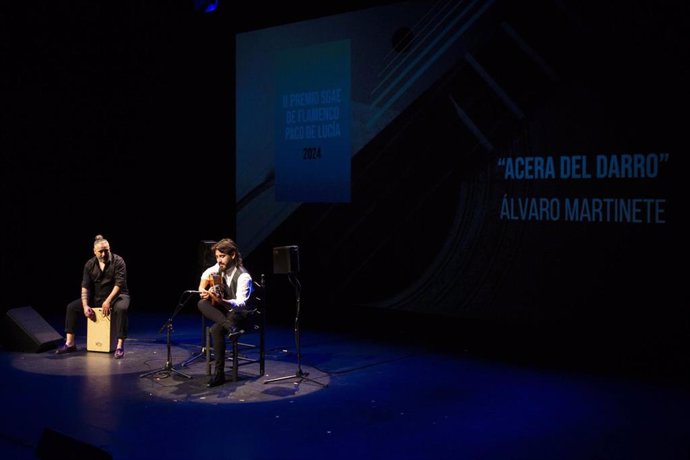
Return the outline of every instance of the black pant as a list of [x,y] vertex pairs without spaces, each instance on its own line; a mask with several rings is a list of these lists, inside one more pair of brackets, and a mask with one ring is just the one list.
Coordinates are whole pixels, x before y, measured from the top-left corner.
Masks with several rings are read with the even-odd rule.
[[[111,315],[114,321],[118,339],[123,339],[127,337],[128,329],[128,310],[130,303],[130,297],[126,294],[119,294],[111,304]],[[83,324],[85,318],[81,298],[68,303],[66,311],[65,332],[74,334],[79,324]],[[97,306],[96,309],[102,306]]]
[[237,312],[233,310],[228,310],[221,306],[213,305],[211,301],[207,299],[201,299],[198,303],[198,308],[204,317],[214,322],[214,325],[210,327],[210,331],[212,339],[215,358],[215,367],[216,373],[220,372],[224,372],[226,343],[225,337],[231,329],[237,327],[246,316],[246,312]]

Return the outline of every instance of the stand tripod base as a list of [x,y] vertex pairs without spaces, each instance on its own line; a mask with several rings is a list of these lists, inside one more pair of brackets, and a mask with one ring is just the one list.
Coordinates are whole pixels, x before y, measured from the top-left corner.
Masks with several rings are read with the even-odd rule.
[[297,382],[294,384],[298,384],[305,380],[312,383],[325,387],[327,384],[322,383],[308,377],[309,373],[308,372],[304,372],[299,368],[298,371],[293,375],[285,376],[277,378],[266,380],[263,383],[265,384],[278,382],[287,380],[295,378],[300,380]]
[[159,373],[167,372],[172,373],[179,375],[188,379],[192,379],[192,376],[189,375],[175,369],[174,369],[170,363],[167,363],[164,367],[159,369],[147,372],[143,374],[139,375],[140,378]]
[[206,357],[206,348],[202,347],[201,351],[181,363],[180,362],[180,367],[185,367],[192,363],[198,359],[205,359]]
[[186,302],[190,297],[188,296],[186,300],[182,300],[186,294],[190,293],[192,291],[185,291],[181,296],[178,304],[172,316],[164,323],[159,332],[160,334],[165,328],[166,332],[166,340],[167,358],[165,366],[159,369],[147,372],[139,376],[140,378],[159,373],[167,372],[177,374],[188,379],[193,377],[175,369],[172,364],[171,339],[171,335],[173,328],[172,320],[184,306]]

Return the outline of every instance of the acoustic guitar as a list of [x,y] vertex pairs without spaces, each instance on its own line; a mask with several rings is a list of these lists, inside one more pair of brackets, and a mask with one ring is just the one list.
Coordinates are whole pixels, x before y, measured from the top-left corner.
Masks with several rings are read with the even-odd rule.
[[210,287],[208,290],[213,305],[221,305],[225,306],[225,303],[221,300],[225,298],[225,293],[224,278],[221,273],[212,273],[210,276]]

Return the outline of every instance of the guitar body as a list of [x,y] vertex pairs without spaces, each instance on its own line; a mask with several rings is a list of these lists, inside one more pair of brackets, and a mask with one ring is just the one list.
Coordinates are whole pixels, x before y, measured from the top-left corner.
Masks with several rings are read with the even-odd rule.
[[212,304],[225,306],[225,303],[221,300],[225,298],[225,290],[223,276],[219,273],[213,273],[210,277],[210,287],[209,292]]

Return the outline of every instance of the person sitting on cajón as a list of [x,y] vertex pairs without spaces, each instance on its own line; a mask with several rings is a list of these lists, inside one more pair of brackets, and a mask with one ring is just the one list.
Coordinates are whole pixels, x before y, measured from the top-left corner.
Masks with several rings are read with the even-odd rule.
[[128,292],[126,266],[123,258],[111,252],[109,242],[101,235],[96,235],[93,247],[94,256],[84,264],[81,286],[81,298],[73,301],[67,305],[65,322],[66,342],[56,350],[57,355],[77,351],[75,340],[75,332],[82,316],[92,319],[96,318],[93,308],[102,308],[103,315],[108,316],[112,314],[118,339],[114,358],[121,359],[124,355],[124,344],[128,330],[128,310],[130,303],[130,297]]

